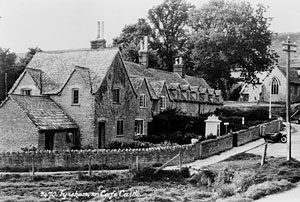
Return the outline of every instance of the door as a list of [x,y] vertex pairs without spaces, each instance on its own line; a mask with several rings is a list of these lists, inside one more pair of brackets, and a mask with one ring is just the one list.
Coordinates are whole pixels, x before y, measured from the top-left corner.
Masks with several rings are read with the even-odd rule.
[[53,150],[54,144],[54,132],[46,132],[45,135],[45,150]]
[[99,148],[104,148],[105,144],[105,122],[99,122],[99,127],[98,142],[98,148],[101,149]]

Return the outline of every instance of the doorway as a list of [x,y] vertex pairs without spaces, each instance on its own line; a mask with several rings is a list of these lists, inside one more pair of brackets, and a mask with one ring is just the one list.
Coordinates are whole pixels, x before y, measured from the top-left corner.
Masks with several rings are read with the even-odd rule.
[[45,150],[53,150],[54,144],[54,132],[46,132],[45,135]]
[[105,122],[99,122],[98,135],[98,147],[99,149],[104,148],[105,144]]

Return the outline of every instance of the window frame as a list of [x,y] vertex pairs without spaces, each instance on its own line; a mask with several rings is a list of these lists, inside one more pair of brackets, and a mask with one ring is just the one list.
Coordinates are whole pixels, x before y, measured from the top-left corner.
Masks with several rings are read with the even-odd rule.
[[[144,120],[142,119],[135,119],[135,136],[140,136],[144,135]],[[136,125],[138,124],[136,123],[142,123],[140,124]],[[140,133],[138,133],[139,131]],[[141,132],[140,131],[141,129]]]
[[279,93],[279,83],[278,79],[274,77],[272,80],[271,85],[271,94],[274,95],[278,95]]
[[124,136],[124,120],[117,120],[117,125],[116,123],[117,127],[116,132],[117,133],[117,137]]
[[[112,91],[112,100],[113,104],[119,104],[120,102],[120,89],[118,88],[114,88]],[[114,93],[118,92],[117,93],[117,94]],[[117,96],[117,97],[114,96],[118,95]]]
[[[72,105],[80,105],[80,98],[79,100],[80,96],[80,92],[79,88],[72,88],[72,96],[71,101]],[[77,92],[77,102],[75,102],[75,92]]]
[[159,109],[162,110],[166,110],[166,96],[161,96],[160,98]]
[[[21,94],[27,96],[33,95],[32,94],[32,89],[30,88],[22,88],[21,90]],[[29,92],[29,93],[28,94],[28,92]]]
[[139,107],[142,108],[147,108],[146,95],[147,94],[140,94],[139,99]]

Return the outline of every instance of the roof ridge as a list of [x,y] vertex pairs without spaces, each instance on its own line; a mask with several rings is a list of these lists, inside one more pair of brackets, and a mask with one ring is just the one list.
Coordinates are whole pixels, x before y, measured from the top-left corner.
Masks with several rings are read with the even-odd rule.
[[102,48],[96,49],[86,48],[70,49],[55,50],[51,50],[38,52],[38,54],[49,53],[61,53],[76,52],[80,52],[87,51],[85,52],[92,51],[99,51],[110,50],[114,49],[119,50],[118,47],[108,47],[106,48]]

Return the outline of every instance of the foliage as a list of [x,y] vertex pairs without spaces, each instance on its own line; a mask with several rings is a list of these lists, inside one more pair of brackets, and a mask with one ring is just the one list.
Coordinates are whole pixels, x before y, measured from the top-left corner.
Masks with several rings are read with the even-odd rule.
[[161,66],[164,66],[167,70],[172,71],[175,57],[178,57],[178,53],[183,51],[185,43],[187,39],[187,31],[185,28],[188,18],[188,13],[190,9],[195,8],[191,4],[187,3],[183,0],[165,0],[163,3],[149,10],[148,17],[150,21],[154,28],[154,31],[158,34],[157,43],[157,52],[162,62]]
[[[0,48],[0,102],[5,99],[6,95],[6,90],[7,88],[7,93],[9,91],[18,75],[18,70],[16,66],[16,62],[17,58],[16,54],[9,51],[11,50],[7,49],[4,49]],[[7,77],[7,83],[4,82],[6,82],[5,77],[5,73]]]
[[154,145],[148,142],[144,142],[132,140],[130,139],[131,140],[118,141],[114,141],[109,143],[105,148],[108,149],[129,149],[144,148],[148,148],[154,146]]
[[235,186],[232,184],[228,184],[230,185],[223,185],[219,188],[217,192],[218,192],[219,197],[225,198],[231,196],[233,196],[235,193]]
[[292,188],[296,186],[290,182],[286,180],[282,180],[278,181],[267,181],[257,185],[254,185],[250,186],[246,193],[244,194],[245,196],[253,199],[256,200],[265,196],[268,195],[286,190],[287,190]]
[[[41,51],[42,50],[36,47],[37,48],[29,48],[29,50],[26,54],[24,58],[20,58],[18,61],[17,55],[9,50],[10,49],[4,49],[0,48],[0,102],[5,99],[6,95],[6,87],[8,92],[9,91],[13,85],[16,80],[23,71],[32,58],[35,53],[39,51]],[[5,84],[5,73],[7,76],[7,84]]]
[[190,173],[189,168],[185,167],[182,168],[180,172],[180,170],[161,170],[156,173],[153,172],[155,172],[155,168],[151,167],[143,167],[139,170],[133,169],[129,171],[133,174],[133,179],[139,181],[155,181],[159,180],[176,181],[182,180],[182,179],[190,177]]
[[149,37],[149,48],[148,46],[149,54],[149,66],[156,66],[157,64],[156,52],[153,48],[155,45],[156,35],[153,31],[153,30],[145,19],[141,18],[134,24],[128,25],[127,25],[123,28],[122,33],[117,37],[113,39],[113,44],[121,47],[122,53],[124,60],[133,62],[137,62],[139,61],[139,57],[138,53],[140,46],[140,41],[143,40],[144,35]]
[[228,99],[230,100],[237,101],[240,97],[240,93],[242,89],[242,85],[239,86],[232,91],[229,95]]
[[269,29],[271,19],[264,16],[266,12],[266,8],[260,4],[253,8],[250,3],[245,1],[237,1],[211,0],[209,3],[204,5],[200,9],[195,9],[190,12],[189,25],[194,29],[189,41],[192,48],[191,57],[195,64],[193,70],[204,77],[213,88],[219,88],[224,92],[230,88],[231,76],[230,71],[239,68],[242,72],[242,77],[247,81],[254,83],[258,82],[255,73],[262,71],[269,70],[276,61],[277,55],[270,47],[273,33]]

